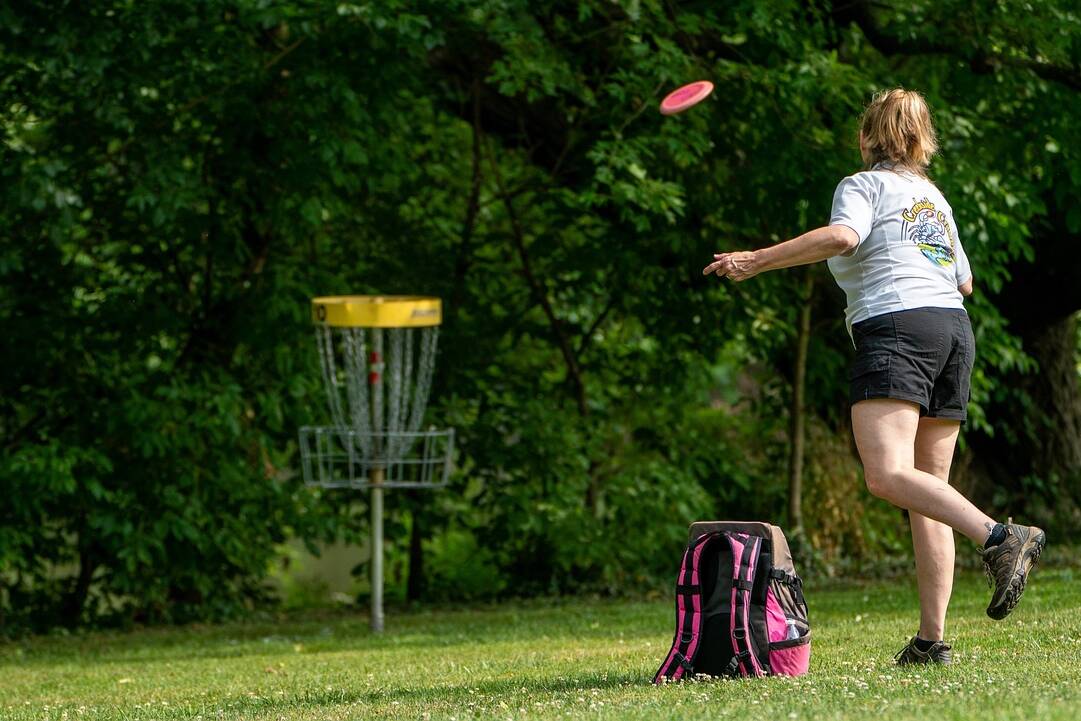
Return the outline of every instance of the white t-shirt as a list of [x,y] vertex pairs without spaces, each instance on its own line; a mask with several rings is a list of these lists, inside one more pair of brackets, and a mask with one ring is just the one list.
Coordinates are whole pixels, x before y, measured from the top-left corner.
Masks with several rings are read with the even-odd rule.
[[827,264],[835,279],[847,296],[846,321],[850,334],[853,324],[885,313],[924,307],[963,308],[963,297],[957,288],[972,277],[968,259],[959,240],[951,208],[935,185],[925,178],[909,172],[892,170],[881,163],[872,169],[845,178],[838,185],[834,196],[830,224],[846,225],[857,233],[860,242],[853,252],[828,259]]

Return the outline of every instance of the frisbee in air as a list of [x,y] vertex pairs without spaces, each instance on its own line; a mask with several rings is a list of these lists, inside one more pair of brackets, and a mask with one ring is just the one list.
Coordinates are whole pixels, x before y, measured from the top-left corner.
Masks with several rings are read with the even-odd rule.
[[678,88],[667,95],[660,104],[660,112],[664,115],[673,115],[684,111],[697,104],[709,96],[715,87],[711,81],[696,81]]

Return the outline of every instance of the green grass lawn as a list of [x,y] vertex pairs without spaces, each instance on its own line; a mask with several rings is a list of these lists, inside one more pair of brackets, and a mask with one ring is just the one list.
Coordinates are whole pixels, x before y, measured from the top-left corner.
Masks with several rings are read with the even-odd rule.
[[42,637],[0,646],[0,719],[259,719],[676,718],[823,719],[836,718],[1071,719],[1081,718],[1081,596],[1072,570],[1038,570],[1020,607],[1005,621],[993,622],[982,613],[988,594],[981,577],[965,574],[955,592],[948,635],[954,644],[954,667],[898,669],[891,656],[915,630],[917,606],[911,582],[901,581],[827,590],[807,589],[814,635],[811,673],[803,678],[695,682],[655,688],[647,683],[670,644],[673,621],[672,601],[641,602],[577,600],[515,603],[474,609],[390,615],[387,634],[373,638],[363,615],[325,615],[228,625]]

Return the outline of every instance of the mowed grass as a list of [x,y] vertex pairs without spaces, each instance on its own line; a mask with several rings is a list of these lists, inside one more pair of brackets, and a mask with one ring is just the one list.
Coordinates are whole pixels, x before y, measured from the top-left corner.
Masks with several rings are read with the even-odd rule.
[[385,636],[371,636],[363,614],[296,617],[281,621],[36,638],[0,646],[0,717],[6,719],[468,719],[472,718],[767,719],[1070,719],[1081,719],[1081,595],[1072,570],[1038,570],[1020,607],[1004,622],[992,622],[982,612],[989,594],[980,576],[962,574],[955,592],[948,637],[954,643],[955,665],[948,668],[897,668],[891,658],[917,627],[915,584],[902,580],[836,589],[807,588],[814,634],[811,673],[800,679],[719,680],[652,687],[648,682],[672,640],[673,602],[581,601],[515,602],[481,608],[390,615]]

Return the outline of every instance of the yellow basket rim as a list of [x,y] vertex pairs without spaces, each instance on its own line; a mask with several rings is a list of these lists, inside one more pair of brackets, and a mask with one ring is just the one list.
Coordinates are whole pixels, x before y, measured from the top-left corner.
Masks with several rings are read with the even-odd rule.
[[409,295],[347,295],[315,297],[312,301],[312,319],[315,324],[338,327],[402,328],[439,326],[442,319],[442,306],[440,298],[431,296]]

